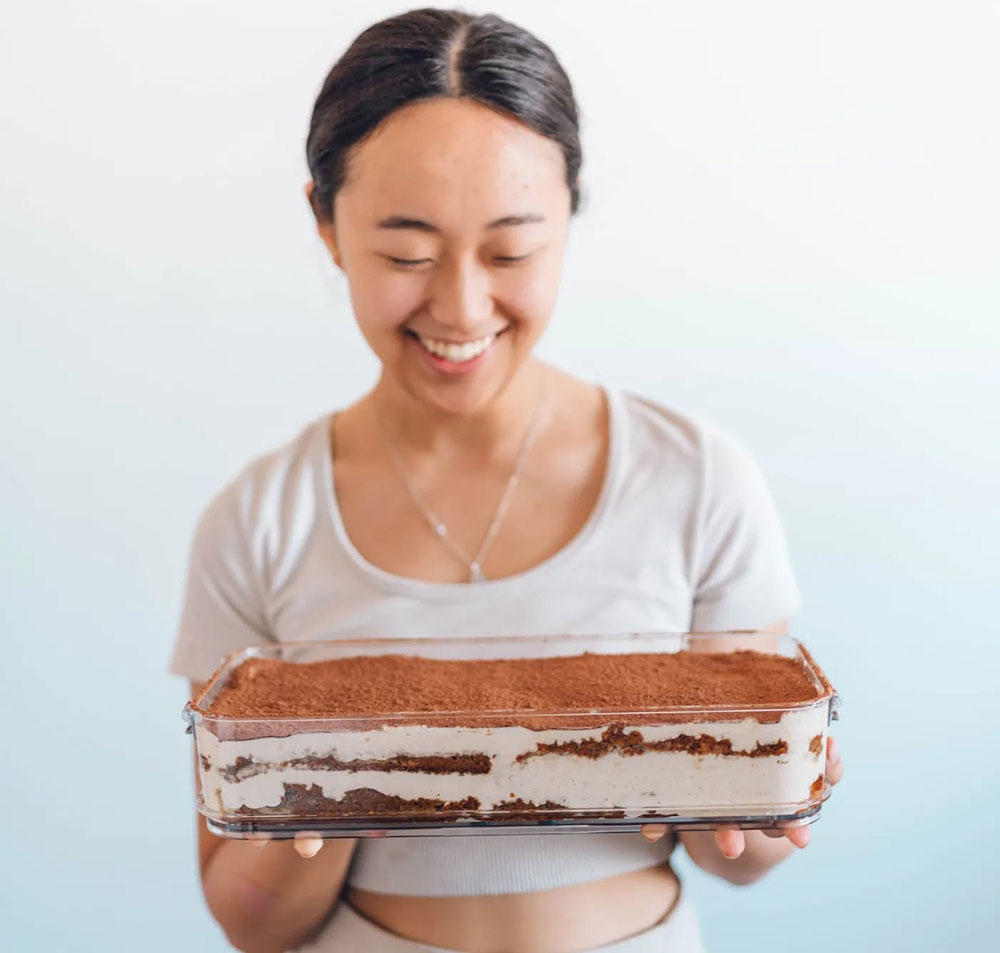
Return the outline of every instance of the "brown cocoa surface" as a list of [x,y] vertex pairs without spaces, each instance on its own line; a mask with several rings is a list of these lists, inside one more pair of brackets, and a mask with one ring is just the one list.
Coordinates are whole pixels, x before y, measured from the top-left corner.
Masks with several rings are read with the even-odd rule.
[[616,654],[585,653],[573,656],[533,659],[440,660],[404,655],[360,656],[306,663],[250,658],[237,667],[204,714],[234,718],[265,719],[347,717],[395,713],[435,713],[447,719],[448,713],[517,711],[522,713],[650,710],[678,706],[789,706],[822,697],[796,659],[744,650],[730,653],[693,652]]

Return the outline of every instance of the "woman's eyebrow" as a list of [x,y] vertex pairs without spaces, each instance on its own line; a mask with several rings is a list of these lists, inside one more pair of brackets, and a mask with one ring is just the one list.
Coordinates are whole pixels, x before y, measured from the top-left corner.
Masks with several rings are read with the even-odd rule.
[[[423,220],[397,215],[393,215],[379,221],[376,227],[382,229],[410,229],[437,234],[441,234],[441,229]],[[483,228],[490,229],[525,224],[545,222],[545,217],[536,213],[526,213],[528,214],[512,215],[506,216],[486,224]]]

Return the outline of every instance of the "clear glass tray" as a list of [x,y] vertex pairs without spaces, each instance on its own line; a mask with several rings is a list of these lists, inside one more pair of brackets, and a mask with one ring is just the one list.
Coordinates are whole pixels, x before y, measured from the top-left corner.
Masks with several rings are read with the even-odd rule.
[[[826,734],[841,699],[799,640],[763,633],[637,633],[613,635],[423,639],[372,639],[270,644],[229,655],[201,693],[182,711],[197,752],[198,807],[212,831],[223,836],[288,838],[307,833],[325,837],[396,836],[637,831],[642,823],[662,823],[673,829],[710,829],[725,825],[759,829],[797,826],[814,822],[830,792],[825,780]],[[750,649],[787,656],[799,664],[817,692],[814,699],[782,707],[671,706],[635,711],[580,709],[558,711],[388,712],[378,715],[312,718],[232,718],[206,712],[236,667],[252,657],[304,663],[336,658],[396,654],[438,659],[539,658],[589,653],[726,652]]]

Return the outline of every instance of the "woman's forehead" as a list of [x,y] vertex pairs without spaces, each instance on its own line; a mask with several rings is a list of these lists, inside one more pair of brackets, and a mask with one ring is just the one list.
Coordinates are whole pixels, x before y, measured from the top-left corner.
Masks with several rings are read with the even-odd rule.
[[499,203],[498,215],[510,214],[512,205],[530,206],[548,200],[553,189],[566,189],[562,155],[559,145],[512,119],[480,105],[461,100],[437,100],[413,104],[386,118],[376,131],[352,150],[345,190],[368,206],[366,218],[377,220],[385,216],[409,212],[422,219],[413,203],[417,201],[429,216],[428,203],[441,214],[481,211],[487,206]]

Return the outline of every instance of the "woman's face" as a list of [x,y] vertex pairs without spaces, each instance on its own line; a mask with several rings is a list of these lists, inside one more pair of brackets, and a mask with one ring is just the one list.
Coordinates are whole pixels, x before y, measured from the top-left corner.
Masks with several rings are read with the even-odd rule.
[[350,154],[346,183],[335,197],[332,222],[319,222],[319,232],[348,280],[353,310],[364,337],[383,364],[383,383],[397,386],[421,404],[449,413],[468,414],[484,409],[518,373],[549,320],[556,303],[570,215],[570,191],[566,183],[564,158],[558,145],[508,117],[470,100],[440,99],[413,103],[392,114]]

